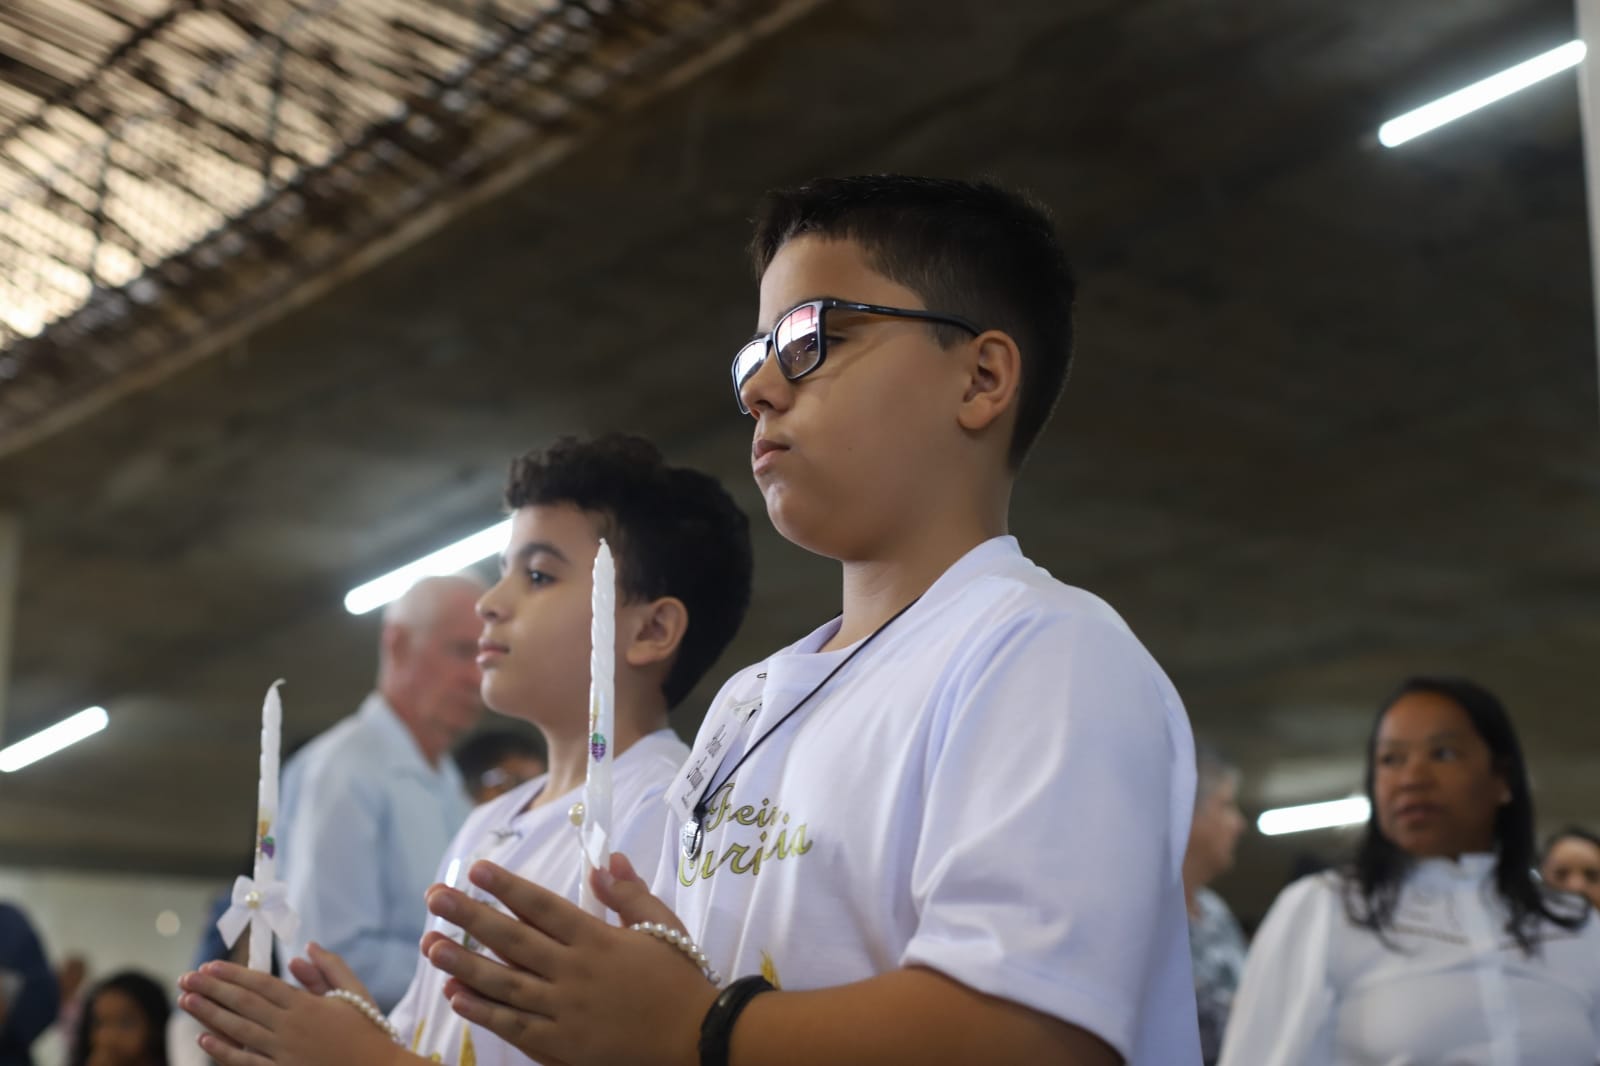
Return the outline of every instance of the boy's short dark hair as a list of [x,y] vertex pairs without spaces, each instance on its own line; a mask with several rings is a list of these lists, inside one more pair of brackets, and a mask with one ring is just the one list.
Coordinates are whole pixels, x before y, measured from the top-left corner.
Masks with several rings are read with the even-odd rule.
[[617,558],[620,596],[627,602],[651,601],[668,595],[685,603],[689,624],[662,687],[669,707],[676,706],[704,676],[737,632],[750,602],[752,562],[748,520],[716,479],[694,470],[670,467],[654,444],[635,435],[611,434],[590,440],[564,437],[541,452],[530,452],[512,462],[505,498],[507,508],[568,504],[597,516]]
[[[758,217],[750,251],[758,280],[786,241],[805,234],[855,241],[865,250],[873,270],[919,294],[928,309],[959,315],[984,328],[1000,329],[1014,338],[1021,353],[1022,371],[1014,432],[1007,455],[1010,467],[1018,468],[1049,419],[1066,379],[1071,357],[1074,278],[1047,211],[1029,199],[994,184],[894,175],[818,179],[797,187],[768,192]],[[968,336],[953,326],[932,326],[941,343],[948,345]],[[841,292],[824,294],[849,299],[857,295]]]

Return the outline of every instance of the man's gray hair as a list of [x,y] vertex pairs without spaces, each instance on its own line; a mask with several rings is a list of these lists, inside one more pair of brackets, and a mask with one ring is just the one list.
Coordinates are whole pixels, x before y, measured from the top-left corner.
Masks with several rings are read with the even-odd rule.
[[446,607],[452,600],[454,595],[469,593],[475,598],[481,595],[485,587],[478,579],[462,575],[423,578],[410,587],[406,592],[386,605],[383,617],[384,626],[398,625],[414,631],[427,631],[437,624]]
[[1222,784],[1229,781],[1238,781],[1239,769],[1228,760],[1217,747],[1207,741],[1197,737],[1195,741],[1197,780],[1196,807],[1203,803]]

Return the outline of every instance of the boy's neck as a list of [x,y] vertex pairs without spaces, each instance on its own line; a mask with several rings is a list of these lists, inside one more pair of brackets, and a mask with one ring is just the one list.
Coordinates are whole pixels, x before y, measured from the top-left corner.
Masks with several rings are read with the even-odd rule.
[[883,559],[848,561],[843,564],[842,618],[839,630],[821,650],[828,651],[850,646],[870,635],[929,589],[953,565],[981,543],[1008,532],[1003,510],[991,516],[976,516],[967,521],[931,519],[920,523],[915,536],[886,552]]
[[[548,768],[545,786],[528,805],[530,809],[558,800],[585,783],[589,758],[589,741],[586,714],[580,730],[557,731],[545,730],[548,758]],[[612,742],[613,757],[618,757],[644,737],[667,726],[667,708],[658,691],[654,700],[627,700],[619,688]]]

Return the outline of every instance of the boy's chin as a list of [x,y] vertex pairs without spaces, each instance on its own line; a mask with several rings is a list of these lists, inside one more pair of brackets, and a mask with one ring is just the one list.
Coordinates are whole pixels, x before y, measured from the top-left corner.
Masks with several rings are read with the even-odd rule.
[[811,553],[831,559],[841,559],[837,543],[837,522],[831,536],[828,522],[819,508],[797,507],[792,499],[779,500],[769,496],[767,501],[769,518],[776,531],[788,541]]
[[499,670],[486,672],[480,688],[480,694],[485,706],[494,714],[532,722],[531,710],[541,705],[538,693],[526,691],[526,686],[518,687],[511,678],[500,674]]

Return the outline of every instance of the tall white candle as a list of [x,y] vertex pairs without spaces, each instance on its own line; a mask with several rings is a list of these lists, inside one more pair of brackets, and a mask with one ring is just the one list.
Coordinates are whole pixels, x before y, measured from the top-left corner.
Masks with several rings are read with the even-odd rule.
[[581,903],[585,910],[598,917],[604,917],[606,908],[593,894],[588,873],[609,863],[612,804],[612,781],[615,701],[614,672],[616,607],[616,584],[614,560],[607,542],[601,539],[593,570],[589,718],[589,754],[584,791],[581,838],[586,867],[581,887]]
[[[276,831],[279,786],[282,709],[278,688],[283,682],[280,678],[269,689],[263,704],[258,791],[258,817],[253,879],[258,890],[276,882],[275,870],[278,841]],[[273,933],[268,922],[258,915],[250,922],[249,969],[265,972],[270,971]]]

